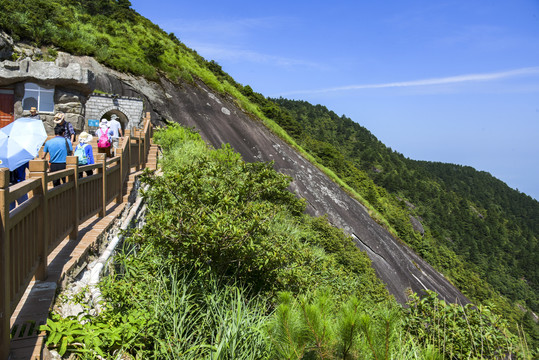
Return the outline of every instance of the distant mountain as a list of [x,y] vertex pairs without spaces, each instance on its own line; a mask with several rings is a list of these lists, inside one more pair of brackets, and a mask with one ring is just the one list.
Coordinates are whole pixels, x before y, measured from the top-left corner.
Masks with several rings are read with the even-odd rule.
[[[344,116],[340,116],[320,105],[312,105],[303,101],[280,99],[270,99],[288,112],[300,131],[295,137],[301,146],[317,156],[318,160],[335,171],[346,180],[347,166],[362,170],[377,185],[386,190],[397,199],[402,199],[410,215],[420,219],[423,226],[428,229],[427,235],[418,243],[407,241],[418,251],[425,255],[424,242],[440,243],[455,253],[463,261],[473,264],[472,268],[495,289],[512,300],[524,302],[535,311],[539,311],[539,202],[528,196],[510,188],[506,184],[487,173],[478,171],[470,167],[436,162],[417,161],[409,159],[387,147],[366,129]],[[431,261],[444,267],[444,259],[432,259],[427,255]],[[468,291],[470,296],[482,298],[481,294]],[[381,203],[378,210],[384,211]],[[407,240],[405,234],[398,234]]]

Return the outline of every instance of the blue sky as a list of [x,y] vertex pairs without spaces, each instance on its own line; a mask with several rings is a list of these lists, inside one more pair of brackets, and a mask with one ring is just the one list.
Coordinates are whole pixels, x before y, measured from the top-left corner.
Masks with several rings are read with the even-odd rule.
[[174,32],[181,41],[207,59],[216,61],[237,81],[266,96],[305,100],[313,104],[321,104],[340,115],[345,115],[368,129],[386,145],[412,159],[436,161],[465,165],[489,172],[509,185],[539,200],[539,0],[396,1],[302,1],[213,1],[131,0],[133,8],[168,32]]

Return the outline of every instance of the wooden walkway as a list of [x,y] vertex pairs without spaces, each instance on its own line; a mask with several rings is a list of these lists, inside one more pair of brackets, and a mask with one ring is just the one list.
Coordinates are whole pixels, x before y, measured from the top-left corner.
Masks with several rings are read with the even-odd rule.
[[[113,225],[128,205],[129,197],[132,192],[136,178],[141,172],[132,167],[129,179],[124,187],[123,200],[119,205],[113,202],[107,207],[106,216],[102,217],[94,216],[79,226],[79,232],[76,240],[64,239],[50,254],[47,259],[47,278],[42,281],[31,281],[11,318],[10,324],[12,337],[11,342],[10,360],[29,359],[46,359],[48,351],[44,349],[45,339],[45,333],[39,331],[40,325],[44,325],[52,308],[57,292],[64,286],[68,279],[84,268],[89,254],[97,251],[101,242],[106,240],[106,233]],[[158,149],[156,145],[151,145],[146,166],[151,169],[156,169]]]

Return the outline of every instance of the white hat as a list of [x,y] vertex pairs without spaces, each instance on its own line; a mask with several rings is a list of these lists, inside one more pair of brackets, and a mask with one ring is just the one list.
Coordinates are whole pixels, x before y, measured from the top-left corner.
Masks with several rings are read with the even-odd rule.
[[86,143],[91,142],[91,141],[93,137],[88,133],[84,131],[79,134],[79,142],[84,143]]
[[61,112],[58,112],[54,117],[54,123],[59,124],[64,120],[65,116],[65,114]]
[[100,127],[104,127],[103,126],[109,127],[108,120],[104,118],[102,120],[101,118]]

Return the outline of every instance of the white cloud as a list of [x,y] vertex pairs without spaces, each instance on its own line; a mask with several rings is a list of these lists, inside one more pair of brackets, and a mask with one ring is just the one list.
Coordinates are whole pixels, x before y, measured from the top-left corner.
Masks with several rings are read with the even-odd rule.
[[199,54],[208,59],[213,59],[219,62],[222,61],[234,61],[249,62],[263,64],[271,64],[280,67],[287,67],[304,66],[318,69],[322,69],[323,66],[314,62],[262,53],[256,51],[245,49],[238,47],[224,47],[220,45],[208,44],[190,44]]
[[326,67],[312,61],[264,53],[251,49],[259,46],[259,41],[255,35],[261,32],[266,32],[285,27],[296,20],[290,17],[269,17],[212,19],[175,19],[165,22],[164,27],[166,31],[178,33],[181,41],[208,60],[214,59],[218,62],[246,62],[260,64],[270,64],[281,68],[302,67],[321,69]]
[[415,87],[462,83],[471,82],[482,82],[529,75],[535,75],[539,74],[539,67],[529,67],[518,69],[492,73],[474,74],[470,74],[447,77],[416,80],[400,82],[396,82],[377,84],[362,84],[314,90],[294,91],[284,93],[280,95],[312,94],[315,94],[342,91],[346,91],[368,89],[391,88],[410,87]]

